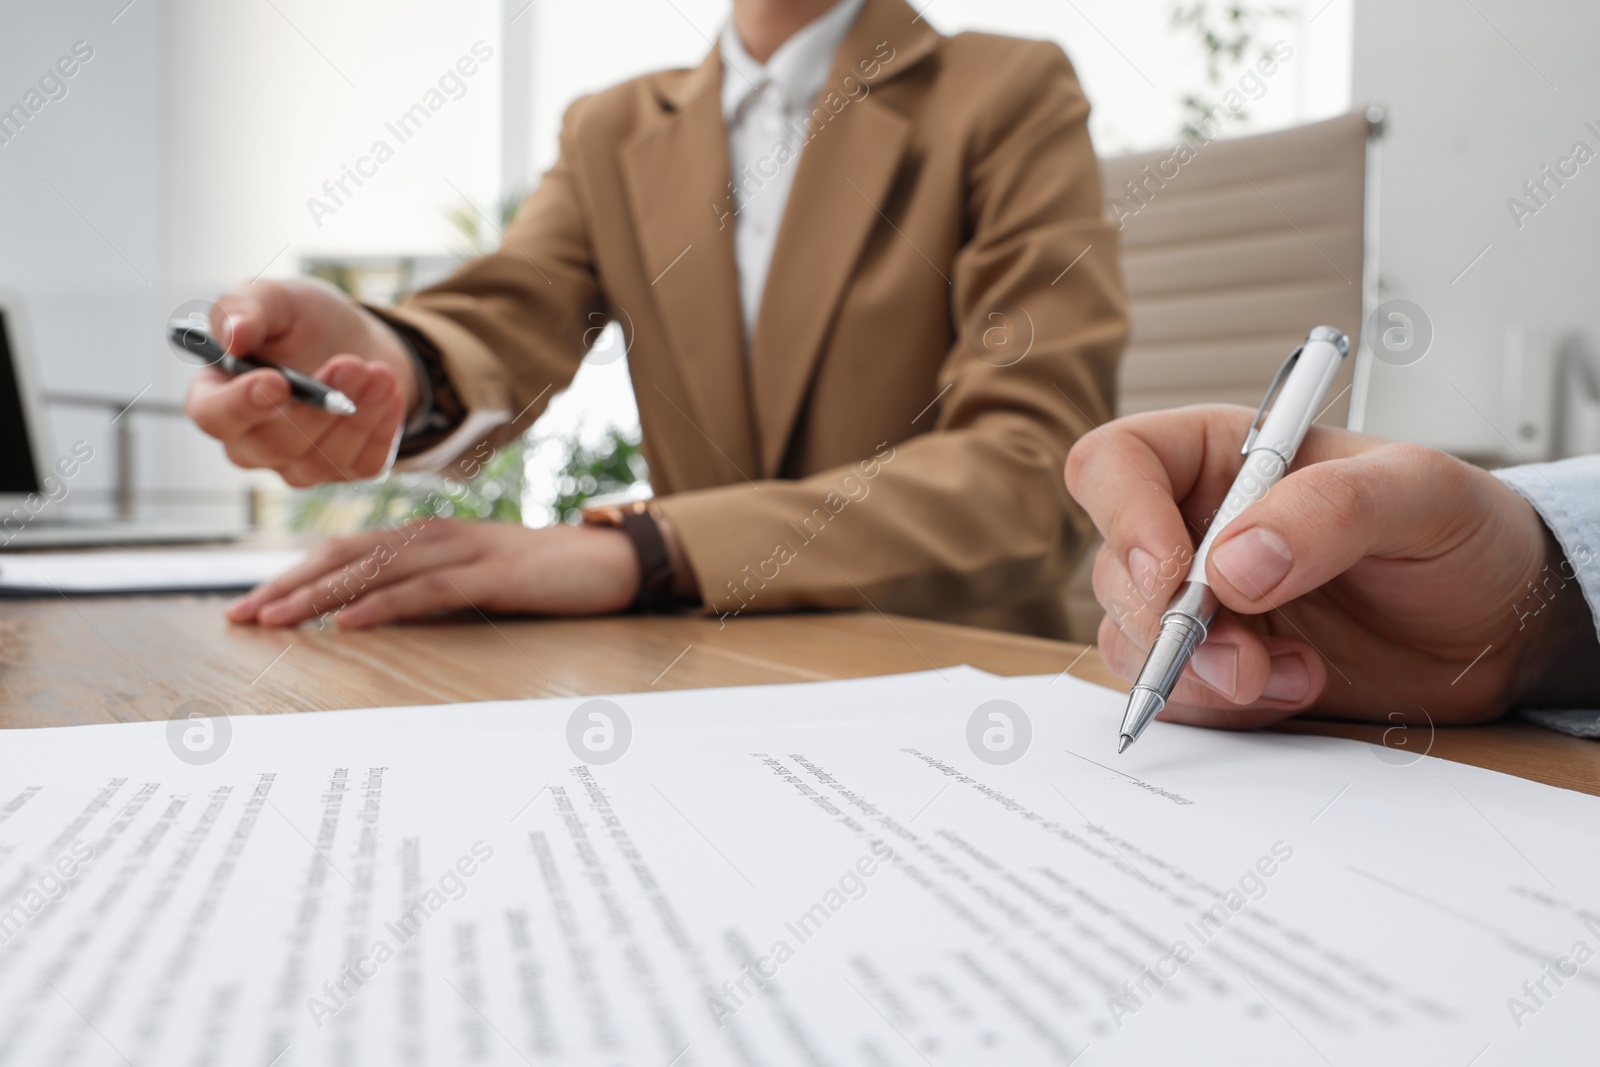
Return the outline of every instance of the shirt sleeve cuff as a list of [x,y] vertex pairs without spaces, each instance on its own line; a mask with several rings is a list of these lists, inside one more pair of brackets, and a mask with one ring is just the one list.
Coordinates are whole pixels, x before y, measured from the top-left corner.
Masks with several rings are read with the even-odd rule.
[[[478,395],[466,395],[457,386],[450,361],[404,309],[368,307],[369,311],[384,321],[398,335],[412,362],[418,388],[419,404],[403,429],[394,466],[396,470],[437,473],[448,469],[474,441],[488,437],[511,421],[510,412],[497,402],[501,397],[499,390],[477,390]],[[482,355],[463,343],[469,357],[481,361]]]
[[1595,545],[1600,539],[1600,456],[1585,456],[1554,463],[1519,466],[1495,472],[1496,476],[1530,502],[1557,540],[1589,606],[1592,617],[1600,621],[1600,562],[1595,553]]
[[[1584,596],[1596,629],[1600,631],[1600,562],[1595,553],[1595,544],[1600,541],[1600,456],[1585,456],[1554,463],[1520,466],[1494,472],[1499,479],[1529,501],[1559,543],[1566,558],[1566,564]],[[1526,709],[1519,712],[1525,720],[1577,737],[1600,738],[1600,709]],[[1600,636],[1596,636],[1596,651],[1600,654]]]

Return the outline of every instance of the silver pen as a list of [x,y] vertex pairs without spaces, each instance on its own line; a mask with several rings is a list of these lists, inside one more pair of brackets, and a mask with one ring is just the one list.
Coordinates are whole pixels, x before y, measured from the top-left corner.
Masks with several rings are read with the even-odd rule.
[[1188,574],[1161,619],[1160,631],[1130,693],[1120,732],[1118,752],[1126,751],[1164,707],[1197,646],[1204,640],[1218,609],[1218,600],[1206,581],[1206,564],[1212,544],[1229,523],[1285,476],[1350,348],[1347,336],[1335,327],[1319,326],[1311,330],[1305,341],[1288,356],[1269,388],[1241,450],[1246,459],[1196,552]]

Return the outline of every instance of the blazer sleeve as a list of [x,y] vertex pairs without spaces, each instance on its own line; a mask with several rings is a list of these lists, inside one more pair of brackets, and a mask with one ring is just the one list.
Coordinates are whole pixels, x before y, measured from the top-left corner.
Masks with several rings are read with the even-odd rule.
[[693,565],[707,609],[717,613],[796,608],[866,608],[936,617],[1038,597],[1063,583],[1091,528],[1068,495],[1062,478],[1066,454],[1076,439],[1110,416],[1115,368],[1128,331],[1115,231],[1104,219],[1099,173],[1087,126],[1089,107],[1066,56],[1055,45],[1029,45],[992,91],[986,126],[973,132],[967,158],[967,242],[953,258],[951,313],[958,333],[941,366],[937,415],[931,431],[861,458],[861,462],[792,481],[772,480],[679,493],[659,500]]
[[436,349],[454,393],[465,410],[462,422],[442,444],[401,464],[410,468],[443,469],[455,462],[468,447],[483,440],[496,447],[526,430],[555,395],[570,383],[599,330],[609,321],[597,279],[584,199],[575,175],[570,135],[584,101],[574,103],[564,119],[559,158],[523,202],[495,252],[466,263],[441,283],[417,292],[396,308],[372,309],[421,333]]

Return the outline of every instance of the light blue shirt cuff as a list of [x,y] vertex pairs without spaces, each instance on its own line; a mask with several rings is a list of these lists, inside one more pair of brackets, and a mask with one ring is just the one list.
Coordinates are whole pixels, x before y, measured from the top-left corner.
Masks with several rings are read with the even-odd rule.
[[[1551,579],[1575,581],[1588,606],[1596,630],[1600,632],[1600,560],[1595,553],[1600,546],[1600,456],[1583,456],[1554,463],[1520,466],[1495,472],[1496,476],[1530,502],[1560,544],[1567,561]],[[1600,738],[1600,710],[1562,709],[1556,710],[1528,709],[1520,712],[1525,719],[1578,737]],[[1595,654],[1600,656],[1600,636],[1595,637]]]

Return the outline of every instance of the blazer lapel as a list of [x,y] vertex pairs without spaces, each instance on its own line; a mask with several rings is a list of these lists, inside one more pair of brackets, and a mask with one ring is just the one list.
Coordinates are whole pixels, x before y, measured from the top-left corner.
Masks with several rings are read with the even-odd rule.
[[732,218],[719,209],[728,201],[728,147],[720,100],[722,65],[715,51],[674,89],[662,91],[663,121],[631,137],[620,149],[621,168],[640,248],[648,291],[661,320],[690,408],[682,413],[720,456],[717,466],[730,466],[746,479],[754,475],[757,457],[751,417]]
[[751,386],[756,412],[762,474],[776,476],[836,311],[866,241],[877,227],[890,225],[883,214],[912,131],[911,121],[877,102],[872,95],[887,81],[904,73],[931,52],[939,37],[901,0],[869,0],[838,54],[819,105],[850,76],[861,79],[855,63],[874,54],[885,42],[893,45],[895,58],[885,65],[866,97],[846,104],[804,148],[776,243],[751,346]]

